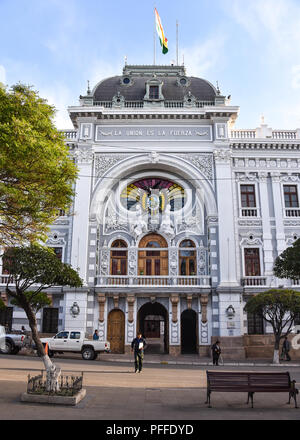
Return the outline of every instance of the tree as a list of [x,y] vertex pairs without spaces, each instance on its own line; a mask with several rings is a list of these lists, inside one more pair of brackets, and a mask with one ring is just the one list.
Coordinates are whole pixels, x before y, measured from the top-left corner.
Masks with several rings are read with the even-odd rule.
[[[32,244],[26,247],[12,247],[6,250],[4,254],[3,261],[4,266],[9,274],[6,287],[6,292],[12,299],[12,303],[24,309],[31,329],[33,339],[37,348],[37,352],[41,356],[47,372],[47,391],[54,391],[58,389],[58,378],[60,374],[59,370],[52,362],[46,353],[43,345],[39,337],[37,326],[36,312],[49,303],[49,300],[44,290],[54,286],[63,286],[78,287],[82,286],[82,281],[75,270],[68,265],[59,260],[52,249],[47,248]],[[14,290],[9,286],[14,283]]]
[[16,84],[9,90],[5,87],[0,87],[0,246],[4,247],[32,242],[38,240],[45,240],[49,225],[54,221],[60,209],[67,210],[72,201],[74,183],[76,179],[77,171],[76,166],[69,156],[67,148],[64,143],[63,134],[57,130],[53,122],[55,110],[30,87],[22,84]]
[[279,352],[280,340],[289,334],[293,331],[294,322],[296,314],[300,313],[300,292],[290,290],[278,289],[272,289],[253,296],[247,303],[244,309],[247,312],[261,314],[265,321],[271,324],[275,338],[274,348],[273,363],[279,363]]
[[289,247],[284,251],[276,258],[273,270],[276,277],[280,278],[297,280],[300,279],[300,238],[294,242],[292,246]]

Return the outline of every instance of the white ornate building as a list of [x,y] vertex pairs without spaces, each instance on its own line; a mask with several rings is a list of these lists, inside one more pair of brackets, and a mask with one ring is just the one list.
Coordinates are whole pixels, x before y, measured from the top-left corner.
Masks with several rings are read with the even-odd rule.
[[[97,327],[101,338],[110,340],[113,351],[126,353],[137,331],[141,330],[154,350],[175,355],[194,352],[204,356],[208,353],[211,341],[217,337],[227,346],[234,346],[229,354],[243,356],[243,335],[267,333],[270,329],[266,328],[259,317],[245,315],[243,308],[248,297],[258,291],[282,285],[299,289],[300,283],[274,278],[272,271],[274,259],[300,235],[299,177],[300,155],[300,130],[273,130],[263,122],[257,129],[237,130],[233,127],[240,111],[207,80],[187,76],[184,66],[125,66],[122,75],[102,80],[85,96],[80,96],[80,105],[69,107],[69,113],[75,129],[65,132],[66,142],[79,168],[74,205],[69,215],[61,215],[51,228],[48,245],[55,248],[58,256],[78,270],[85,287],[75,290],[65,288],[51,290],[53,307],[43,310],[39,316],[40,330],[45,333],[80,328],[91,334]],[[26,324],[23,311],[11,308],[13,328]],[[74,302],[79,306],[79,315],[72,314]]]

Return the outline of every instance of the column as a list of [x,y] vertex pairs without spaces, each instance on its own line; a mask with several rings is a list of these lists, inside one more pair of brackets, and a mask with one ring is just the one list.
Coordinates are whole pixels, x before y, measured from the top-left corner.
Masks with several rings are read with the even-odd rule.
[[99,322],[98,326],[99,340],[101,341],[105,341],[106,338],[105,333],[105,314],[106,302],[106,298],[105,294],[99,293],[97,296],[97,298],[99,306]]
[[275,218],[276,230],[277,252],[279,256],[286,248],[286,245],[284,228],[283,211],[284,207],[282,203],[282,196],[280,172],[271,174],[273,194],[273,198]]
[[235,246],[233,193],[232,188],[231,155],[230,147],[216,150],[214,152],[216,171],[217,203],[218,203],[219,230],[219,251],[220,273],[220,287],[231,287],[238,286],[237,277],[237,270]]
[[89,211],[92,175],[92,163],[93,153],[90,145],[80,145],[79,143],[78,149],[74,155],[77,159],[78,171],[78,177],[75,190],[76,194],[74,202],[73,228],[72,235],[72,240],[71,263],[72,267],[77,270],[84,283],[87,284],[87,278],[88,244]]
[[267,181],[268,177],[268,173],[262,171],[259,175],[259,181],[260,203],[260,209],[262,221],[263,233],[263,246],[264,258],[265,276],[272,276],[273,270],[273,253],[272,238],[270,220],[270,211],[269,202]]
[[169,326],[169,342],[170,340],[169,351],[170,355],[177,356],[180,354],[180,322],[179,317],[180,311],[178,306],[179,302],[179,294],[171,294],[169,299],[170,303],[170,308],[171,312],[169,314],[170,319]]
[[136,316],[136,299],[134,294],[127,294],[126,308],[125,329],[125,353],[130,353],[131,349],[131,343],[134,338],[136,334],[136,330],[135,321],[134,317]]

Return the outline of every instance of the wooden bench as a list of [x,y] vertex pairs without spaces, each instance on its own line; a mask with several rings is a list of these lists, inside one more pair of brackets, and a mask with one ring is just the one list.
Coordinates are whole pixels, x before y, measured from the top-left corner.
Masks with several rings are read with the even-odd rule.
[[297,403],[297,398],[298,390],[295,385],[296,381],[295,380],[291,381],[289,372],[236,372],[214,371],[206,371],[207,375],[207,401],[205,402],[211,409],[210,400],[210,396],[213,391],[220,392],[248,392],[248,397],[247,404],[249,404],[249,399],[251,399],[252,407],[253,409],[253,399],[254,393],[259,392],[265,393],[270,392],[276,393],[285,392],[289,393],[289,404],[292,397],[294,398],[295,404],[295,408],[298,408]]

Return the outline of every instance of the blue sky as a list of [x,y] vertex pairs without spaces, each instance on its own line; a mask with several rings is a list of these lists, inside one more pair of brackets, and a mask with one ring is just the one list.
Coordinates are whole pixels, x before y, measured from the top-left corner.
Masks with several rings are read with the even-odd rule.
[[154,3],[158,9],[169,45],[169,53],[165,55],[160,54],[158,38],[156,42],[158,64],[169,64],[176,59],[176,20],[179,20],[179,55],[180,65],[184,61],[188,74],[205,78],[214,84],[218,81],[222,93],[232,96],[231,103],[240,106],[240,115],[236,124],[236,128],[254,128],[259,125],[262,113],[268,125],[278,129],[292,129],[300,127],[300,0],[155,0],[134,0],[128,1],[118,0],[0,0],[0,80],[9,86],[19,81],[32,85],[57,108],[56,125],[60,128],[72,128],[66,108],[70,105],[77,105],[79,95],[86,92],[88,79],[92,87],[103,78],[121,73],[126,55],[129,64],[152,64],[153,58]]

